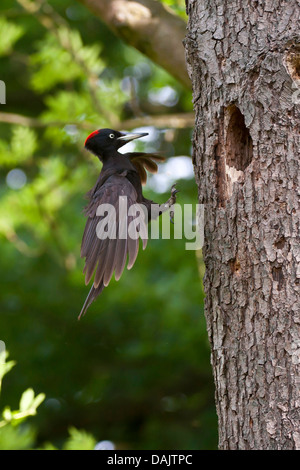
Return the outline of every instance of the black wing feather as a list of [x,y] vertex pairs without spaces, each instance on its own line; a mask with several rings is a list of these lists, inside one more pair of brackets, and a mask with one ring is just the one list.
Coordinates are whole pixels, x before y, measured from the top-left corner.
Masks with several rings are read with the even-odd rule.
[[[132,204],[137,204],[137,193],[134,187],[126,177],[126,173],[110,175],[100,188],[90,193],[90,201],[84,212],[87,216],[87,220],[83,236],[81,248],[81,257],[85,257],[85,264],[84,271],[86,284],[88,284],[95,272],[93,284],[81,311],[79,318],[86,313],[87,309],[95,299],[109,283],[115,270],[115,279],[119,280],[125,267],[128,256],[128,269],[131,269],[137,257],[139,246],[139,238],[136,239],[119,237],[120,231],[119,222],[121,219],[121,224],[128,224],[125,228],[128,235],[128,227],[133,217],[126,214],[119,214],[119,196],[127,195],[127,205],[128,209]],[[115,230],[116,238],[108,237],[104,239],[97,238],[97,226],[105,217],[96,215],[99,204],[110,204],[114,207],[116,216],[115,224],[111,223],[109,224],[111,236]],[[140,235],[143,241],[143,248],[145,248],[147,240]],[[144,230],[147,230],[146,220]]]

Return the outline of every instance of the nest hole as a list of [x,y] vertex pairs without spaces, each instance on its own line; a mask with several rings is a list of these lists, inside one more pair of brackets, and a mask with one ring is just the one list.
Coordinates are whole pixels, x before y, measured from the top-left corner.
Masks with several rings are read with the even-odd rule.
[[225,147],[227,165],[234,168],[239,171],[244,171],[252,160],[253,154],[253,145],[249,130],[246,126],[244,117],[240,110],[236,106],[232,106],[230,110],[230,117],[227,130],[227,135]]

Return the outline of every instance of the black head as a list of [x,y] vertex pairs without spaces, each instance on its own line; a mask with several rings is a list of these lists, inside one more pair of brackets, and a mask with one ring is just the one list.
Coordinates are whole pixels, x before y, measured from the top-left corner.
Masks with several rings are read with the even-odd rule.
[[147,135],[149,134],[145,133],[121,133],[121,132],[105,128],[107,129],[100,129],[93,132],[86,138],[85,143],[85,148],[99,157],[107,157],[110,155],[114,155],[117,150],[124,145],[130,141]]

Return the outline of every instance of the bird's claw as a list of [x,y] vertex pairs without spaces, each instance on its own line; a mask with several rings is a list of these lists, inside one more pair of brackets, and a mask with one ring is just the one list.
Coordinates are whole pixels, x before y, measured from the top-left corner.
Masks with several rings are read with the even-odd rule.
[[176,183],[174,183],[171,188],[171,196],[169,200],[169,204],[170,206],[176,203],[176,194],[180,191],[176,189]]
[[[176,189],[176,183],[174,183],[171,188],[171,196],[169,200],[169,206],[172,207],[176,202],[176,195],[179,191],[180,190]],[[170,221],[173,225],[174,223],[174,211],[172,210],[170,210]]]
[[175,196],[179,191],[180,190],[176,189],[176,184],[178,183],[174,183],[171,188],[171,196]]

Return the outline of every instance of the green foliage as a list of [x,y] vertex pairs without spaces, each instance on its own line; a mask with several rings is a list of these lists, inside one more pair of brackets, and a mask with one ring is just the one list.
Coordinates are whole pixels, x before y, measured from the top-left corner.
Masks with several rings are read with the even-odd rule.
[[0,428],[0,442],[1,450],[18,450],[29,449],[33,447],[36,437],[36,433],[32,427],[28,426],[14,426],[9,424],[4,428]]
[[[1,301],[0,339],[10,346],[11,353],[19,359],[20,368],[5,384],[5,394],[15,406],[5,408],[0,431],[0,448],[93,448],[95,441],[109,439],[122,449],[172,449],[213,448],[216,444],[216,419],[214,409],[214,393],[209,360],[209,350],[203,311],[204,296],[199,275],[204,270],[201,254],[185,250],[185,240],[150,240],[145,251],[141,250],[133,270],[123,273],[120,283],[113,281],[80,322],[76,319],[89,288],[84,285],[83,262],[80,258],[80,244],[85,222],[82,211],[85,204],[84,195],[95,183],[101,167],[99,161],[82,148],[88,132],[101,127],[124,128],[123,122],[145,116],[184,112],[192,109],[190,92],[145,57],[116,38],[106,27],[78,2],[55,0],[43,3],[42,18],[38,12],[27,14],[17,0],[2,0],[0,6],[0,79],[5,80],[7,92],[6,105],[1,105],[1,113],[9,113],[10,119],[22,117],[11,124],[0,122],[0,236]],[[140,142],[136,148],[143,151],[162,151],[166,157],[190,155],[191,129],[169,129],[166,122],[166,129],[147,128],[154,136],[147,144]],[[158,172],[167,178],[166,192],[154,193],[155,181],[152,176],[145,188],[145,196],[162,203],[170,196],[168,191],[175,177],[178,181],[180,204],[197,202],[197,188],[192,178],[183,178],[162,164]],[[10,184],[16,169],[24,178],[24,185]],[[47,397],[31,420],[43,396],[33,394],[32,389],[44,391]],[[183,2],[168,1],[169,6],[182,13]],[[14,365],[11,360],[0,366],[1,375]],[[169,102],[164,99],[165,92],[170,92],[174,99]],[[20,402],[19,390],[26,390]]]
[[[35,415],[38,407],[45,399],[45,395],[41,393],[35,396],[33,389],[29,388],[22,394],[19,404],[19,409],[14,411],[13,412],[9,406],[5,407],[2,413],[2,417],[3,419],[0,423],[0,428],[2,428],[8,424],[18,425],[28,417]],[[8,355],[5,351],[0,353],[0,393],[1,391],[1,386],[3,378],[12,368],[16,363],[13,361],[6,362]]]
[[[45,395],[41,393],[35,396],[33,389],[30,388],[24,391],[19,402],[19,406],[17,410],[12,411],[9,406],[4,407],[2,414],[2,421],[0,418],[0,447],[2,450],[23,449],[31,447],[35,439],[35,431],[29,427],[22,427],[21,424],[29,417],[35,415],[39,406],[45,400]],[[0,393],[1,391],[2,379],[12,368],[15,364],[15,361],[11,361],[7,362],[8,353],[4,351],[0,353]]]
[[[37,409],[45,399],[45,394],[41,393],[35,396],[33,389],[29,387],[22,395],[19,404],[18,410],[12,411],[8,405],[3,409],[2,416],[2,420],[0,420],[0,450],[16,450],[32,448],[35,442],[36,436],[35,429],[29,425],[24,426],[24,422],[30,417],[36,415]],[[96,443],[95,438],[90,434],[72,427],[69,430],[69,436],[63,446],[63,450],[94,450]],[[7,362],[8,353],[4,351],[0,353],[0,392],[3,377],[14,367],[16,361],[11,361]],[[46,443],[41,447],[45,450],[55,450],[56,448],[52,443]]]
[[56,32],[56,35],[49,34],[41,41],[37,43],[38,52],[31,56],[31,64],[34,70],[31,82],[33,88],[39,92],[44,92],[52,88],[59,83],[71,82],[76,79],[84,79],[86,70],[91,74],[100,74],[104,68],[104,64],[99,57],[100,51],[99,45],[95,44],[91,46],[84,46],[79,32],[71,30],[65,27],[59,27]]
[[71,427],[69,431],[70,436],[66,442],[63,447],[64,450],[92,450],[95,448],[96,442],[95,438],[90,434],[84,431]]
[[4,376],[14,367],[15,363],[15,361],[11,361],[7,362],[6,360],[8,356],[7,350],[6,352],[5,350],[0,352],[0,392],[1,394],[2,381]]
[[174,12],[183,18],[187,18],[186,17],[185,0],[158,0],[162,3],[166,5],[171,8]]
[[5,407],[2,413],[3,421],[0,422],[0,427],[4,427],[8,423],[16,424],[21,422],[28,417],[36,414],[37,407],[41,404],[45,397],[45,394],[40,394],[35,397],[33,389],[28,388],[22,395],[20,401],[18,410],[12,411],[9,406]]
[[1,165],[10,167],[14,167],[15,165],[24,163],[31,158],[37,149],[37,138],[36,134],[33,129],[27,127],[21,126],[12,126],[12,135],[10,145],[4,141],[0,141],[1,161]]

